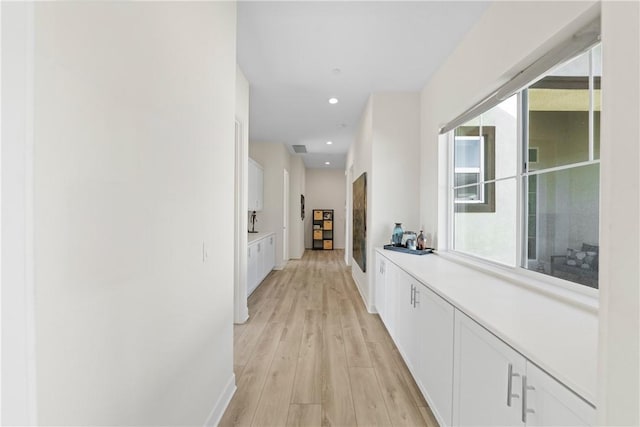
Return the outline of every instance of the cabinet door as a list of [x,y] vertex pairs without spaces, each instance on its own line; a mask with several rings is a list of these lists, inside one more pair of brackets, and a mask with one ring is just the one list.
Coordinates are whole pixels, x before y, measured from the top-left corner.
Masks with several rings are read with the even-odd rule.
[[256,206],[255,211],[262,211],[264,204],[264,172],[261,166],[256,164],[256,176],[255,180],[256,194],[255,196],[256,198],[255,204]]
[[419,335],[416,340],[419,346],[419,361],[416,367],[417,371],[417,381],[441,426],[451,426],[453,383],[454,324],[454,307],[425,286],[419,285],[415,298],[419,317],[417,324],[420,325]]
[[257,280],[258,284],[263,280],[265,275],[264,272],[265,256],[264,243],[264,239],[258,241],[256,245],[257,272],[257,276],[258,276]]
[[376,260],[375,293],[375,306],[378,313],[384,322],[386,315],[386,298],[385,300],[386,287],[385,274],[386,260],[383,256],[376,252]]
[[526,365],[524,358],[485,329],[459,311],[455,310],[455,323],[453,416],[452,424],[456,426],[524,426],[521,415],[522,403],[521,387]]
[[398,270],[397,277],[396,309],[397,317],[395,342],[409,369],[415,376],[416,355],[418,346],[416,333],[420,326],[416,318],[417,311],[414,307],[414,291],[419,284],[408,274],[402,270]]
[[398,289],[398,284],[397,279],[399,270],[397,266],[386,259],[385,264],[385,292],[384,297],[385,301],[384,306],[386,315],[382,319],[391,337],[396,341],[396,304]]
[[247,275],[247,296],[249,296],[257,286],[258,280],[258,273],[257,269],[258,267],[256,249],[256,244],[248,245],[248,249],[247,268],[248,268]]
[[592,426],[596,424],[596,410],[590,405],[553,378],[531,363],[527,362],[526,382],[527,387],[525,400],[526,426]]
[[275,262],[275,256],[274,237],[272,234],[264,239],[265,252],[264,257],[264,275],[265,277],[273,270]]

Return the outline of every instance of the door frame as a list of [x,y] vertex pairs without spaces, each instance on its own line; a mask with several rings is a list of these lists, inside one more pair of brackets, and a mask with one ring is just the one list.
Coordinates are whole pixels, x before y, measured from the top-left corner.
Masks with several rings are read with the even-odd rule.
[[346,198],[345,201],[345,243],[344,260],[347,266],[351,266],[352,254],[352,208],[352,187],[353,165],[350,165],[345,171]]
[[248,205],[248,146],[244,123],[236,116],[235,123],[234,143],[235,149],[235,170],[234,187],[235,191],[234,210],[235,219],[234,226],[234,323],[240,324],[246,322],[249,316],[247,302],[247,261],[248,239],[247,233],[248,221],[247,209]]
[[0,159],[0,199],[2,239],[0,262],[2,281],[1,306],[2,332],[2,381],[0,391],[0,417],[3,425],[37,425],[35,282],[34,149],[34,4],[25,2],[7,3],[3,1],[0,5],[0,37],[3,49],[0,70],[3,91],[0,112],[2,124]]
[[282,246],[283,250],[282,254],[283,258],[283,266],[286,265],[289,259],[289,221],[290,191],[290,182],[289,173],[286,167],[283,171],[283,240]]

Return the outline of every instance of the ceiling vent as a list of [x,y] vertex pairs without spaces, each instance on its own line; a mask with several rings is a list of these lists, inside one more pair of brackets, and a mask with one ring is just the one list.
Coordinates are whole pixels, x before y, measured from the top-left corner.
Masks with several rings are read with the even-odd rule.
[[293,150],[295,153],[302,154],[307,153],[307,150],[305,145],[292,145]]

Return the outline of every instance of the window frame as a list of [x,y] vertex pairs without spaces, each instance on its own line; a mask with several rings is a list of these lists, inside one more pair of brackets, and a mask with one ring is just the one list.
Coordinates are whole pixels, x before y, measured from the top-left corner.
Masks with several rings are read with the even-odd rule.
[[454,196],[454,203],[461,204],[472,204],[485,203],[485,196],[484,185],[481,183],[484,181],[483,177],[485,173],[485,158],[484,154],[485,148],[485,139],[483,135],[473,136],[454,136],[454,147],[456,142],[462,140],[477,141],[479,148],[479,165],[477,168],[459,167],[455,167],[455,158],[454,161],[454,184],[456,181],[456,174],[466,174],[473,173],[478,175],[478,182],[475,184],[469,184],[460,186],[456,186],[456,189],[472,187],[478,187],[478,193],[479,197],[476,199],[460,199]]
[[[562,170],[577,168],[600,163],[600,159],[594,157],[594,93],[596,89],[600,90],[599,80],[601,76],[594,77],[594,50],[602,43],[597,43],[564,63],[568,62],[589,51],[589,79],[590,85],[589,122],[589,160],[537,170],[530,167],[539,162],[529,162],[529,148],[536,149],[539,158],[539,147],[529,147],[528,122],[528,89],[545,76],[543,75],[517,92],[518,113],[517,119],[517,149],[516,194],[517,200],[516,217],[516,265],[504,264],[477,254],[455,249],[455,213],[460,202],[455,199],[455,173],[454,157],[456,130],[465,124],[457,126],[443,135],[446,143],[447,187],[446,197],[447,207],[446,228],[448,235],[446,241],[446,256],[481,269],[530,285],[575,301],[586,295],[586,305],[593,306],[590,299],[599,297],[599,287],[595,288],[579,283],[529,269],[524,266],[528,260],[528,188],[529,176],[535,176]],[[504,179],[488,179],[488,183],[495,183]],[[535,258],[539,257],[537,244]],[[476,118],[481,117],[486,111],[478,114]]]

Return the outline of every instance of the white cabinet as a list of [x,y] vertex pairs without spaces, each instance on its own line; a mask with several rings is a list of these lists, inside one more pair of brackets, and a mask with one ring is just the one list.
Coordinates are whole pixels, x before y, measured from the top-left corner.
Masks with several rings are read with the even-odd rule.
[[413,376],[441,426],[586,426],[595,425],[595,408],[481,325],[380,253],[376,253],[375,288],[375,306]]
[[512,426],[523,425],[521,417],[522,399],[522,379],[525,374],[526,364],[523,357],[468,317],[456,310],[455,317],[453,426]]
[[273,269],[275,265],[275,235],[272,233],[266,236],[249,243],[248,248],[247,269],[247,295],[250,295]]
[[275,236],[271,235],[263,239],[263,253],[262,278],[266,277],[273,269],[275,265]]
[[446,301],[423,285],[420,285],[416,292],[416,303],[419,308],[419,329],[417,339],[419,345],[420,363],[416,366],[417,382],[430,405],[434,414],[441,425],[451,425],[453,381],[454,327],[454,307]]
[[440,424],[451,425],[453,379],[454,307],[445,301],[413,277],[400,269],[396,273],[396,331],[395,336],[396,344],[422,392]]
[[247,270],[247,296],[249,296],[257,286],[258,282],[258,270],[257,272],[258,264],[257,249],[257,245],[253,244],[248,245]]
[[596,424],[596,413],[595,409],[553,378],[540,369],[531,362],[527,362],[526,377],[527,392],[525,398],[526,426],[591,426]]
[[587,426],[595,424],[595,409],[565,387],[474,321],[456,310],[455,337],[454,401],[453,424],[461,426],[475,425],[548,426]]
[[418,341],[421,329],[419,307],[416,303],[416,295],[418,283],[415,279],[402,270],[398,270],[396,277],[396,283],[394,287],[396,291],[396,326],[394,338],[397,346],[407,365],[410,370],[415,376],[418,371],[416,368],[420,360]]
[[248,211],[260,211],[263,209],[264,189],[263,185],[264,179],[264,172],[262,166],[249,157],[248,166]]
[[396,275],[397,267],[379,254],[376,255],[375,302],[376,308],[390,335],[394,337],[395,333],[396,293]]

